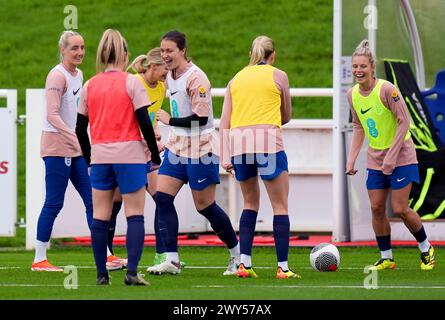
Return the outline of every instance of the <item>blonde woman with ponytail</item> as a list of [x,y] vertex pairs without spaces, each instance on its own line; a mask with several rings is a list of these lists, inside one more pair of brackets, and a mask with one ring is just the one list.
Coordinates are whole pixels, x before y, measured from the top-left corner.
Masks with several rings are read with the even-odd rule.
[[273,66],[276,58],[276,53],[273,40],[266,36],[258,36],[253,42],[250,51],[250,63],[234,76],[227,86],[220,125],[222,165],[225,170],[231,173],[235,170],[235,176],[240,184],[244,200],[244,209],[241,215],[239,228],[240,232],[240,243],[241,261],[237,273],[238,277],[245,278],[250,277],[254,278],[258,276],[252,267],[252,249],[256,223],[259,207],[260,192],[258,180],[259,173],[267,190],[274,214],[273,223],[273,229],[277,258],[277,268],[276,277],[280,279],[299,278],[288,266],[288,256],[290,229],[290,224],[288,212],[288,199],[289,187],[287,158],[284,149],[281,131],[281,126],[290,121],[292,110],[288,78],[285,72]]
[[[165,86],[164,82],[168,71],[161,55],[161,49],[157,47],[150,50],[147,54],[136,57],[127,69],[127,71],[132,70],[136,72],[136,76],[144,87],[147,94],[151,102],[148,108],[149,117],[154,129],[157,141],[159,152],[163,151],[164,147],[161,141],[161,137],[156,118],[156,112],[162,107],[165,96]],[[115,233],[116,222],[117,216],[122,206],[122,196],[117,188],[113,200],[112,214],[109,226],[108,235],[107,269],[111,271],[122,269],[126,267],[127,263],[127,259],[122,259],[114,255],[113,248],[113,241]],[[143,140],[147,159],[147,177],[148,183],[146,187],[147,192],[155,199],[158,172],[157,168],[153,168],[151,164],[151,153]],[[158,224],[158,211],[155,211],[154,228],[156,235],[156,248],[155,265],[162,259],[161,253],[164,252],[161,248],[162,244],[160,240],[157,224]]]
[[369,145],[367,155],[367,179],[366,184],[371,205],[373,230],[382,256],[371,268],[375,270],[395,269],[396,265],[392,254],[390,225],[385,211],[387,198],[390,193],[393,213],[401,217],[406,226],[416,239],[421,253],[420,258],[420,270],[433,270],[435,265],[434,249],[429,242],[419,215],[409,207],[409,196],[413,182],[419,182],[419,177],[415,147],[409,131],[410,118],[403,98],[395,86],[386,80],[375,78],[376,62],[369,45],[369,41],[365,39],[357,47],[352,56],[352,72],[357,84],[348,91],[347,95],[351,110],[353,126],[353,135],[346,166],[346,175],[356,175],[355,163],[365,137],[368,137]]
[[[78,112],[77,129],[81,146],[85,153],[91,153],[91,183],[93,191],[93,204],[94,210],[91,230],[92,244],[97,271],[97,285],[110,285],[109,277],[106,265],[109,222],[111,218],[114,191],[118,186],[123,198],[127,220],[126,244],[128,257],[127,271],[124,280],[124,284],[141,286],[149,284],[137,272],[137,267],[142,254],[145,234],[144,223],[145,186],[147,182],[147,164],[141,132],[151,152],[151,161],[154,167],[160,165],[161,161],[152,124],[147,111],[151,103],[143,85],[136,76],[125,72],[128,61],[128,47],[126,41],[117,30],[108,29],[103,34],[98,47],[96,67],[97,74],[86,82]],[[87,132],[88,124],[90,128],[91,143]]]

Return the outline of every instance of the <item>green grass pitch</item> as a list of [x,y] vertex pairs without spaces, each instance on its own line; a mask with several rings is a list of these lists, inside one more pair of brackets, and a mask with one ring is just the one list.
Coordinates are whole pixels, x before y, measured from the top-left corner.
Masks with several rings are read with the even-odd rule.
[[[442,248],[436,248],[437,268],[430,272],[421,271],[419,267],[419,253],[417,248],[393,248],[397,269],[377,273],[377,283],[366,279],[372,274],[363,272],[365,267],[378,259],[378,249],[366,247],[340,247],[341,263],[339,271],[322,273],[312,270],[309,261],[310,248],[290,248],[289,264],[292,269],[301,275],[303,279],[275,279],[276,263],[274,247],[255,247],[253,253],[253,263],[260,278],[254,279],[239,279],[234,276],[222,276],[228,260],[228,251],[221,247],[186,247],[180,248],[181,259],[188,264],[180,275],[146,276],[151,285],[147,287],[128,287],[123,284],[124,271],[111,272],[111,283],[109,287],[95,286],[96,273],[91,248],[53,248],[47,254],[53,264],[60,266],[73,265],[77,267],[78,285],[77,289],[66,289],[63,283],[74,284],[64,278],[71,275],[66,273],[32,272],[30,268],[33,257],[33,251],[0,251],[0,300],[43,300],[204,300],[338,300],[445,299],[445,275],[440,259]],[[140,272],[145,273],[146,267],[151,263],[154,251],[152,247],[146,247],[140,263]],[[115,252],[121,256],[125,256],[125,249],[117,247]],[[377,289],[365,289],[364,283],[377,285]]]

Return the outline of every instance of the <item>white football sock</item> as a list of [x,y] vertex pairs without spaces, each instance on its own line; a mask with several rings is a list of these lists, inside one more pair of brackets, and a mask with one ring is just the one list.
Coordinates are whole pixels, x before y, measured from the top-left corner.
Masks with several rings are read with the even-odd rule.
[[384,259],[393,259],[392,249],[388,249],[390,250],[381,251],[381,258]]
[[35,248],[35,254],[34,263],[40,262],[44,260],[47,260],[46,249],[47,251],[48,242],[44,242],[37,240],[36,239]]
[[110,252],[108,245],[107,248],[107,257],[108,257],[112,255],[111,250]]
[[239,242],[236,246],[230,249],[229,248],[230,256],[233,257],[239,257],[240,255],[240,249]]
[[278,262],[278,267],[282,267],[280,268],[284,271],[288,271],[289,270],[288,265],[288,261],[284,261],[282,262]]
[[179,261],[179,256],[178,252],[166,252],[167,256],[167,260],[170,261],[176,262],[179,263],[180,259]]
[[241,254],[240,259],[241,257],[241,263],[243,263],[245,267],[250,268],[252,265],[251,256],[249,255]]
[[426,239],[422,242],[418,243],[418,246],[421,252],[428,252],[431,245],[430,244],[428,240],[429,239]]

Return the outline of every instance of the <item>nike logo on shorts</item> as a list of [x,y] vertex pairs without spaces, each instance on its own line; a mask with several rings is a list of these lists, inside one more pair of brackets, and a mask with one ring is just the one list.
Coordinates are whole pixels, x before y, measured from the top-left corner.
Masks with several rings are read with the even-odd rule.
[[405,177],[404,177],[400,179],[398,178],[397,177],[397,182],[401,182],[407,178]]
[[206,180],[208,179],[206,178],[202,179],[198,179],[198,183],[201,183],[205,181]]

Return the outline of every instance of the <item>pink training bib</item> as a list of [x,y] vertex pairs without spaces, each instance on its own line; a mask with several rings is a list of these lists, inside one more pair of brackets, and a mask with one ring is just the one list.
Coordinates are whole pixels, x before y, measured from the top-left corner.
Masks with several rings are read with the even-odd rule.
[[128,74],[124,72],[113,71],[98,74],[89,80],[87,101],[92,144],[131,141],[141,141],[141,136],[138,124],[134,112],[134,108],[131,99],[127,93],[126,82]]

